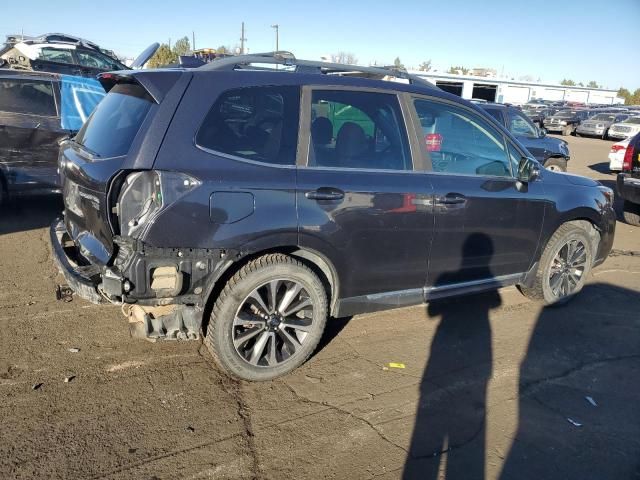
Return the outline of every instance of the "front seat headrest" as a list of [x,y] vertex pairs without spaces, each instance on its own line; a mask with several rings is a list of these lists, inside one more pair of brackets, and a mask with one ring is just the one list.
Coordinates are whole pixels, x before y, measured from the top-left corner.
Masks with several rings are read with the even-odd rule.
[[367,138],[361,126],[353,122],[345,122],[339,130],[336,141],[336,151],[338,156],[342,159],[347,159],[359,156],[367,151]]
[[333,126],[331,122],[328,118],[324,117],[317,117],[313,122],[311,128],[311,132],[313,143],[317,145],[325,145],[330,144],[333,136]]

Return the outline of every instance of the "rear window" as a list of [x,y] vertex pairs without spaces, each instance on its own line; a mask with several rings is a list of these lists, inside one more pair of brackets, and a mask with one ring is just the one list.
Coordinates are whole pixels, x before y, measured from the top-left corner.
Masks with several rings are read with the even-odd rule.
[[76,137],[75,142],[83,146],[93,154],[99,157],[109,157],[122,156],[127,154],[135,137],[154,102],[145,89],[136,84],[118,84],[108,93],[95,109]]
[[295,165],[299,112],[299,88],[291,86],[278,87],[266,86],[263,87],[250,87],[233,90],[223,93],[206,116],[196,136],[196,145],[210,150],[251,160],[275,164]]
[[48,116],[57,116],[52,83],[47,81],[15,80],[0,80],[0,111],[15,113]]

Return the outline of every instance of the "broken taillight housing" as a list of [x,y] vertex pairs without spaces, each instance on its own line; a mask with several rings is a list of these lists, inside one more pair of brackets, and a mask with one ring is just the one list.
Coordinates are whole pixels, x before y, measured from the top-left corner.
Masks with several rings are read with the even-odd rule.
[[119,225],[120,235],[141,238],[145,230],[162,211],[201,184],[198,179],[182,173],[152,170],[135,172],[128,175],[122,184],[115,210]]
[[616,153],[621,150],[625,150],[627,148],[623,145],[619,145],[615,144],[611,146],[611,153]]

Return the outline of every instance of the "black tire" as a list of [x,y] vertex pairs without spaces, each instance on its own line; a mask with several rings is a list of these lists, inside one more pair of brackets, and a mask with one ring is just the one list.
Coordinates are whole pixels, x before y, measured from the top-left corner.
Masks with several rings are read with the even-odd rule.
[[[566,303],[582,289],[593,264],[594,254],[599,238],[594,238],[595,230],[586,222],[568,222],[560,226],[550,239],[547,244],[539,262],[534,282],[531,286],[519,285],[520,291],[527,297],[533,300],[542,301],[546,305],[560,305]],[[563,293],[563,280],[561,280],[559,290],[555,291],[551,284],[552,269],[555,269],[554,279],[557,280],[557,275],[563,276],[562,268],[558,269],[556,260],[561,253],[570,244],[577,244],[582,246],[584,254],[584,268],[579,276],[579,280],[575,282],[575,286]],[[577,269],[568,274],[575,276]],[[576,247],[576,254],[581,251]]]
[[608,140],[608,130],[605,130],[602,135],[601,138],[603,140]]
[[625,200],[623,207],[623,217],[626,223],[635,226],[640,226],[640,204],[636,204]]
[[564,158],[555,157],[551,157],[545,161],[544,165],[548,170],[566,172],[567,170],[567,160]]
[[[263,381],[270,380],[288,373],[304,363],[316,348],[325,328],[327,316],[327,296],[323,284],[313,271],[292,257],[282,254],[268,254],[251,261],[241,268],[227,283],[214,304],[205,342],[215,361],[225,372],[234,377],[250,381]],[[295,298],[299,299],[298,305],[309,302],[312,306],[298,311],[295,315],[280,315],[279,310],[291,288],[300,285],[301,291],[287,305],[292,305]],[[285,326],[296,322],[306,324],[294,327],[308,329],[303,332]],[[270,300],[271,288],[276,294],[283,293],[279,300]],[[260,298],[257,302],[256,295]]]

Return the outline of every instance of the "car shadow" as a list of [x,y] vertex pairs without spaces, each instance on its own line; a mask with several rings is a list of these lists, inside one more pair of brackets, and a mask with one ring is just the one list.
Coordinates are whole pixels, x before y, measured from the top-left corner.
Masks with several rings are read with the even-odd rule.
[[640,411],[637,407],[638,387],[637,379],[640,368],[640,345],[638,341],[640,300],[640,292],[604,283],[589,283],[567,306],[543,308],[538,316],[519,370],[518,407],[518,420],[516,434],[502,469],[501,480],[523,480],[585,478],[640,478],[640,446],[637,441],[640,424]]
[[61,196],[57,195],[44,195],[22,198],[14,198],[3,203],[0,207],[0,235],[15,233],[47,227],[59,216],[63,210],[63,204]]
[[604,174],[614,175],[615,172],[612,172],[609,168],[609,162],[598,162],[600,163],[593,164],[588,167],[589,168],[594,171],[599,173]]

